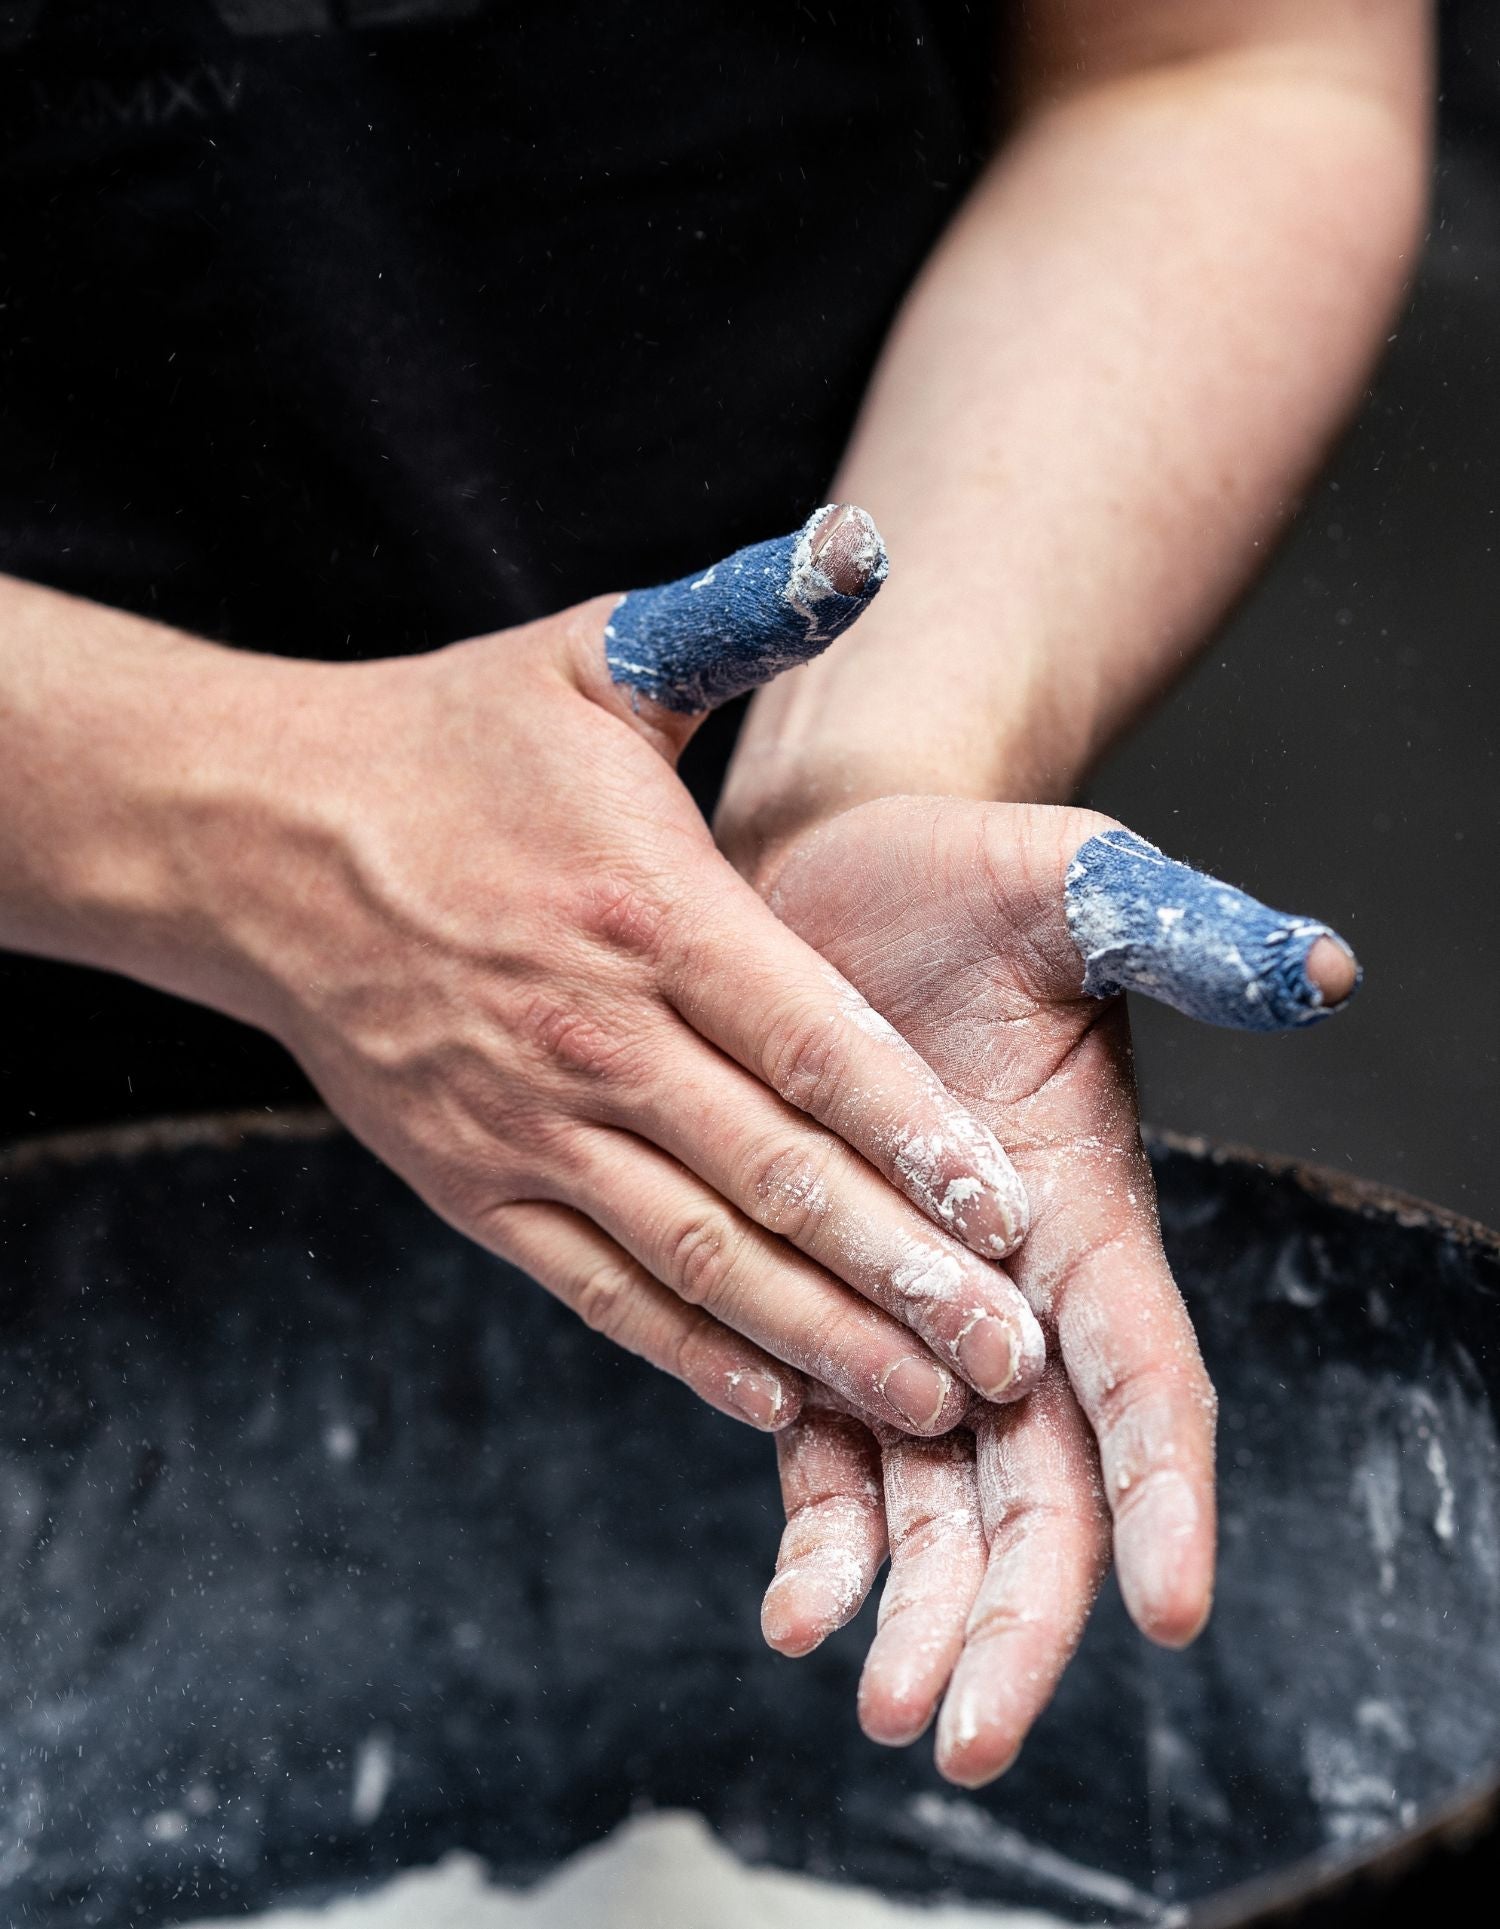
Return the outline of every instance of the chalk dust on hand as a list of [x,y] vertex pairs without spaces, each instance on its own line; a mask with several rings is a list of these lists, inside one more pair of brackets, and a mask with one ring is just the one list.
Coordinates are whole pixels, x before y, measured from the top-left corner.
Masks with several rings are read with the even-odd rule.
[[[519,1892],[490,1885],[484,1864],[471,1854],[451,1854],[432,1868],[404,1873],[376,1891],[318,1909],[285,1911],[234,1920],[250,1929],[577,1929],[585,1923],[592,1929],[1064,1929],[1057,1919],[1039,1913],[887,1901],[871,1891],[844,1887],[770,1868],[749,1867],[717,1840],[700,1815],[678,1811],[641,1816],[575,1856],[531,1890]],[[189,1929],[213,1929],[203,1920]]]

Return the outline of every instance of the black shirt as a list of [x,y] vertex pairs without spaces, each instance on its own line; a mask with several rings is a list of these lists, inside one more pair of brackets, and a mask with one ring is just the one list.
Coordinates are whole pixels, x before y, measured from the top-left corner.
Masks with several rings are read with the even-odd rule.
[[[993,109],[996,8],[950,0],[647,0],[137,0],[13,0],[0,14],[0,568],[252,649],[331,657],[415,650],[534,617],[597,592],[674,575],[796,522],[821,498],[893,309],[982,156]],[[279,1101],[301,1083],[279,1051],[227,1022],[104,975],[0,955],[0,1136],[165,1109]],[[697,758],[703,783],[726,734],[722,726]]]

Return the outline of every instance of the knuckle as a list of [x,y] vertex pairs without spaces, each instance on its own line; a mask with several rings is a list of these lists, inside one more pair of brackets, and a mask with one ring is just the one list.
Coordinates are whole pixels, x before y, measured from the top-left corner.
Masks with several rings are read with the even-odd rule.
[[838,1391],[844,1391],[861,1406],[880,1405],[876,1397],[880,1375],[866,1356],[868,1330],[854,1327],[849,1307],[839,1306],[817,1311],[799,1324],[799,1338],[806,1365],[818,1379]]
[[1026,1614],[1017,1600],[1008,1596],[986,1600],[982,1597],[972,1610],[965,1629],[965,1648],[979,1649],[995,1642],[1002,1641],[1025,1631],[1031,1617]]
[[781,1097],[801,1111],[819,1114],[828,1108],[843,1079],[848,1056],[832,1012],[802,1008],[780,1021],[774,1028],[766,1046],[765,1067],[767,1081]]
[[[515,1256],[531,1201],[545,1193],[547,1153],[554,1139],[549,1121],[517,1113],[508,1125],[491,1131],[487,1123],[444,1114],[436,1121],[445,1134],[439,1143],[429,1134],[417,1163],[402,1162],[397,1168],[431,1208],[483,1245],[519,1263]],[[526,1157],[518,1156],[511,1148],[514,1143],[525,1143]]]
[[573,921],[583,935],[600,945],[645,961],[655,961],[661,954],[670,918],[670,906],[661,894],[641,880],[608,875],[591,878],[575,895],[572,906]]
[[[1041,1599],[1007,1568],[1000,1570],[1006,1576],[998,1587],[988,1580],[975,1601],[965,1628],[965,1653],[980,1653],[991,1644],[1004,1644],[1016,1638],[1031,1644],[1042,1629],[1053,1656],[1048,1666],[1059,1674],[1080,1640],[1093,1601],[1109,1565],[1109,1536],[1100,1534],[1090,1545],[1056,1558],[1052,1565],[1056,1578],[1053,1592]],[[992,1563],[990,1576],[997,1571]]]
[[581,1279],[573,1298],[574,1310],[590,1329],[611,1340],[618,1340],[629,1323],[640,1280],[629,1262],[609,1261],[600,1264]]
[[[999,1505],[990,1524],[989,1539],[992,1553],[1015,1560],[1032,1544],[1074,1527],[1083,1514],[1088,1496],[1069,1499],[1059,1495],[1025,1493],[1006,1496]],[[1095,1518],[1103,1518],[1102,1500],[1095,1505]]]
[[538,1056],[572,1076],[594,1082],[621,1078],[629,1069],[638,1042],[618,1020],[582,1011],[577,1005],[540,992],[525,1001],[518,1012],[517,1029]]
[[779,1134],[762,1142],[748,1156],[746,1172],[747,1196],[756,1202],[761,1223],[797,1244],[827,1211],[827,1182],[833,1158],[832,1148],[807,1137]]
[[1157,1474],[1172,1471],[1178,1458],[1184,1424],[1190,1411],[1205,1412],[1198,1377],[1175,1364],[1158,1363],[1140,1369],[1101,1391],[1099,1429],[1102,1442],[1109,1490],[1117,1507],[1134,1504],[1133,1491]]
[[861,1492],[841,1490],[813,1496],[787,1513],[787,1530],[796,1530],[804,1554],[826,1545],[856,1551],[877,1541],[884,1548],[884,1516],[879,1498]]
[[668,1271],[673,1290],[686,1303],[697,1306],[717,1303],[723,1298],[737,1261],[738,1241],[725,1215],[711,1208],[693,1216],[676,1228],[671,1237]]
[[1155,1463],[1133,1471],[1127,1467],[1119,1469],[1111,1483],[1114,1500],[1114,1513],[1117,1523],[1122,1524],[1146,1504],[1153,1492],[1158,1491],[1165,1481],[1177,1481],[1180,1477],[1177,1470],[1169,1463]]
[[677,1378],[695,1389],[706,1386],[722,1377],[718,1334],[713,1321],[706,1317],[688,1317],[674,1336],[671,1347],[670,1368]]
[[1051,1268],[1047,1284],[1047,1316],[1055,1323],[1061,1323],[1070,1314],[1070,1303],[1111,1255],[1124,1252],[1128,1244],[1128,1232],[1119,1231],[1066,1251],[1060,1262]]
[[1097,1396],[1098,1418],[1101,1431],[1121,1444],[1139,1445],[1138,1437],[1149,1423],[1151,1416],[1160,1410],[1163,1375],[1160,1368],[1142,1368],[1124,1377],[1107,1379],[1100,1387]]
[[953,1508],[945,1511],[929,1510],[891,1526],[891,1550],[907,1563],[917,1562],[938,1551],[954,1559],[979,1541],[979,1525],[976,1511]]

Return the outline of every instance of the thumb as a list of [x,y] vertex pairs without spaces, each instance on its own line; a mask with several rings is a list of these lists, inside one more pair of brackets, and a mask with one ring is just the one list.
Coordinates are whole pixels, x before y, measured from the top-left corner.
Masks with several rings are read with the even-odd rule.
[[869,605],[885,579],[889,562],[877,529],[865,510],[833,503],[818,509],[798,531],[746,547],[695,574],[658,587],[630,592],[616,602],[604,627],[602,650],[592,623],[588,639],[578,636],[590,659],[578,665],[584,692],[634,722],[673,762],[709,710],[822,653]]
[[1356,992],[1363,976],[1349,946],[1324,923],[1277,912],[1230,885],[1165,856],[1159,849],[1124,828],[1112,828],[1081,843],[1065,875],[1064,904],[1068,930],[1085,966],[1082,991],[1100,999],[1124,990],[1137,990],[1205,1023],[1256,1031],[1290,1030],[1333,1014]]

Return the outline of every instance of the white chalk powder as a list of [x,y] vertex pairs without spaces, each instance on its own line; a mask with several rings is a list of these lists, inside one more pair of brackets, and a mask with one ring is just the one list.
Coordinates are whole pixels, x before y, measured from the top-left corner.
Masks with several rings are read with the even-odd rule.
[[[606,1839],[574,1856],[536,1887],[524,1892],[493,1887],[481,1860],[466,1854],[450,1854],[434,1867],[404,1874],[374,1892],[319,1908],[232,1919],[244,1929],[1064,1929],[1056,1918],[1033,1913],[889,1902],[874,1893],[744,1864],[716,1839],[698,1814],[664,1811],[629,1821]],[[201,1920],[190,1929],[211,1929]]]

